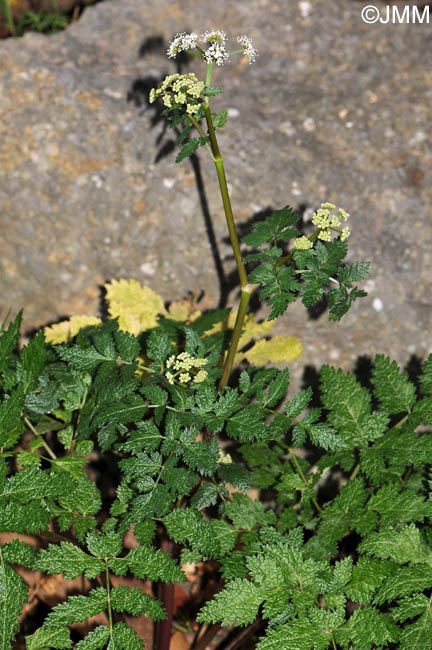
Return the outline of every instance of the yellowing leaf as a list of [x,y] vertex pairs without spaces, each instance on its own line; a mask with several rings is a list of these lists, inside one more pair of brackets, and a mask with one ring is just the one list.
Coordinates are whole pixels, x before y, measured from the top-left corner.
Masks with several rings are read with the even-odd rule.
[[269,340],[260,340],[251,348],[246,352],[240,355],[252,364],[258,366],[264,365],[268,362],[278,364],[290,362],[301,356],[303,349],[300,339],[296,337],[275,336]]
[[[240,349],[248,344],[252,339],[267,336],[272,330],[276,321],[265,321],[261,323],[258,323],[254,321],[253,315],[247,315],[244,322],[242,334],[239,341],[239,347]],[[213,328],[209,332],[209,334],[213,334],[223,329],[233,329],[237,313],[236,311],[231,311],[228,318],[228,323],[224,322],[215,324]]]
[[136,335],[141,333],[156,326],[158,315],[167,315],[164,305],[162,297],[147,286],[143,286],[135,280],[113,280],[109,283],[105,285],[106,291],[106,298],[108,305],[110,318],[118,318],[120,329],[124,330]]
[[202,312],[198,309],[194,309],[193,303],[189,300],[179,300],[171,303],[168,308],[168,317],[171,319],[182,322],[192,322],[201,316]]
[[48,343],[54,344],[58,344],[67,342],[77,335],[80,330],[86,327],[95,325],[96,326],[102,323],[101,319],[93,316],[81,315],[76,315],[67,320],[45,328],[45,338]]
[[[254,339],[264,337],[270,334],[274,327],[276,321],[265,321],[261,323],[258,323],[254,321],[253,315],[248,315],[245,320],[243,328],[243,332],[240,338],[239,343],[239,350],[245,346],[250,343]],[[234,318],[233,320],[232,327],[234,324]]]

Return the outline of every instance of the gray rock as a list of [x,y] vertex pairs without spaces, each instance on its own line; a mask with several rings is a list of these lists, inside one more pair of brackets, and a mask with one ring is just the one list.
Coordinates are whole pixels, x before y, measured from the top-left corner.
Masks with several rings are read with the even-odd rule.
[[[238,222],[243,223],[259,210],[288,204],[315,209],[322,201],[332,201],[351,212],[351,257],[373,261],[368,298],[359,302],[340,324],[328,323],[325,316],[313,321],[296,304],[276,326],[279,333],[300,334],[306,349],[303,359],[294,365],[332,363],[350,369],[358,356],[383,352],[405,363],[413,353],[423,358],[431,350],[432,296],[431,154],[429,132],[431,121],[431,24],[365,24],[359,15],[364,4],[345,0],[302,2],[255,0],[221,3],[163,0],[106,1],[87,9],[81,19],[64,32],[50,37],[28,33],[22,39],[1,41],[0,134],[1,277],[0,318],[24,306],[26,327],[38,327],[63,315],[97,312],[100,285],[110,278],[131,277],[149,285],[169,300],[206,290],[205,306],[218,304],[219,284],[191,164],[176,165],[172,154],[156,162],[162,128],[145,102],[146,80],[176,71],[175,63],[164,57],[164,46],[143,54],[143,44],[166,42],[175,32],[218,27],[230,35],[249,34],[261,53],[252,67],[237,60],[215,72],[215,80],[226,92],[216,103],[230,108],[230,120],[220,139]],[[200,159],[215,234],[226,273],[234,271],[214,172],[209,156],[203,150]]]

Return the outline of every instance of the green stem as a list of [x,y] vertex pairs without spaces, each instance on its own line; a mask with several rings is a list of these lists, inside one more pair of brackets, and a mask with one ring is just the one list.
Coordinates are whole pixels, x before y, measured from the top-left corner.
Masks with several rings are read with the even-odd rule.
[[113,628],[113,623],[111,603],[110,585],[110,581],[108,567],[106,564],[105,571],[105,575],[107,599],[107,603],[108,621],[110,637],[110,648],[112,644],[114,650],[114,644],[112,636]]
[[238,346],[243,327],[248,305],[252,294],[255,288],[255,285],[247,285],[241,289],[241,295],[239,307],[236,318],[234,328],[232,333],[229,348],[224,363],[222,376],[219,385],[219,389],[227,385],[229,380]]
[[7,26],[11,32],[12,36],[17,36],[17,33],[10,0],[0,0],[0,9],[4,15],[6,22]]
[[230,240],[236,263],[240,281],[241,289],[247,286],[248,280],[241,252],[234,219],[226,178],[223,160],[219,147],[215,131],[213,124],[209,105],[205,105],[205,116],[207,125],[210,144],[218,179]]
[[40,438],[42,442],[43,446],[49,455],[52,460],[57,460],[57,457],[46,442],[44,438],[39,434],[31,422],[27,417],[24,417],[24,421],[27,426],[36,438],[37,437],[41,437]]
[[[249,284],[245,266],[241,252],[240,245],[236,229],[230,197],[226,179],[224,164],[217,139],[212,119],[209,103],[205,104],[205,117],[207,125],[209,141],[218,179],[219,185],[230,241],[234,256],[240,281],[241,291],[241,296],[240,303],[227,355],[224,362],[223,373],[220,383],[220,387],[226,386],[229,380],[238,346],[249,302],[255,286]],[[207,71],[206,85],[209,80],[211,73],[210,65]]]
[[211,79],[213,67],[214,64],[213,63],[209,63],[207,66],[206,77],[205,84],[206,88],[210,87],[211,83]]
[[207,139],[207,135],[204,130],[201,126],[199,122],[191,115],[188,115],[188,117],[191,122],[201,137]]
[[[288,447],[288,450],[290,454],[290,458],[293,465],[294,465],[295,469],[305,485],[305,487],[309,485],[296,456],[292,448]],[[322,509],[314,496],[311,500],[315,508],[318,513],[322,511]]]
[[356,478],[359,473],[360,469],[360,463],[357,463],[349,478],[349,482],[350,481]]

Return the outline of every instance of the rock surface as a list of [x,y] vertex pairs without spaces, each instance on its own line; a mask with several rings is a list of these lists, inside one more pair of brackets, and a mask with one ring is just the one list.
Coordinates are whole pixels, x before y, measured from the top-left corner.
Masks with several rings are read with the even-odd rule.
[[[29,33],[0,43],[0,162],[1,276],[0,319],[24,306],[26,328],[38,327],[68,314],[97,312],[101,285],[110,278],[131,277],[148,284],[168,300],[204,290],[206,306],[219,302],[219,281],[192,168],[188,161],[176,166],[173,154],[157,158],[162,146],[168,151],[170,138],[144,99],[151,82],[177,69],[163,54],[168,39],[178,31],[221,28],[231,35],[251,35],[261,54],[252,67],[237,60],[216,72],[215,83],[225,87],[220,105],[229,107],[230,118],[221,138],[236,217],[241,224],[262,210],[287,204],[311,211],[324,201],[332,201],[352,214],[351,258],[372,260],[373,268],[366,287],[370,293],[338,324],[328,323],[325,315],[311,321],[300,306],[291,308],[277,326],[278,333],[301,334],[306,350],[299,366],[329,362],[350,369],[358,356],[382,352],[406,363],[413,353],[422,358],[431,350],[432,294],[431,152],[430,139],[432,81],[431,24],[365,24],[360,17],[363,4],[353,0],[286,2],[279,0],[240,0],[229,4],[186,0],[108,0],[86,9],[81,19],[64,32],[50,37]],[[225,238],[225,227],[212,162],[203,150],[201,166],[216,239],[226,274],[234,269]],[[376,2],[384,15],[386,5]]]

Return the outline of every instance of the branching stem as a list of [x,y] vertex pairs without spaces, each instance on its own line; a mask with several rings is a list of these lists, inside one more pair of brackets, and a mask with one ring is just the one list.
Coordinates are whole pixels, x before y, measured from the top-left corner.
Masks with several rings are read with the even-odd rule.
[[[293,449],[289,447],[288,450],[290,454],[290,458],[293,465],[296,471],[302,480],[306,487],[309,485],[307,480],[303,472],[296,456]],[[314,496],[311,501],[315,508],[318,513],[322,511],[321,507]]]

